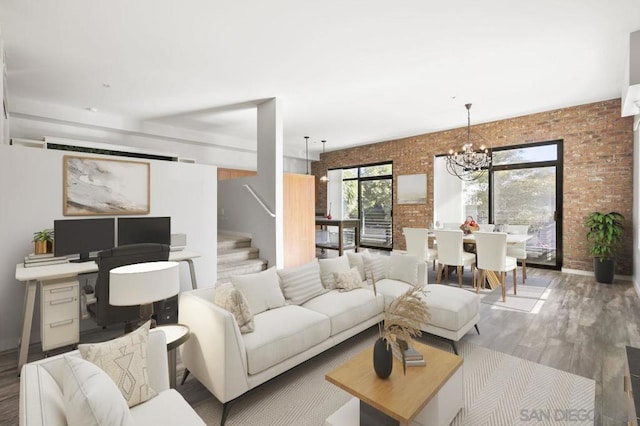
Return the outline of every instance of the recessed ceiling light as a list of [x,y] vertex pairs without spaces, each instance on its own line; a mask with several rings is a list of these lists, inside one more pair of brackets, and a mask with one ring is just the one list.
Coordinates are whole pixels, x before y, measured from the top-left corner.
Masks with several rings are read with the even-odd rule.
[[85,109],[90,112],[98,112],[98,109],[94,107],[86,107]]
[[111,86],[111,85],[107,83],[103,83],[102,86],[105,88],[110,88]]

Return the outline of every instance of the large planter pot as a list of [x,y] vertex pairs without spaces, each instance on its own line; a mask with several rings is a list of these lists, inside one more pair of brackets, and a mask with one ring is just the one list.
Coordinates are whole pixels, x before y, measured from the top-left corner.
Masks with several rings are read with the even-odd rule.
[[393,354],[390,345],[388,345],[386,340],[382,338],[378,338],[374,344],[373,355],[373,359],[374,369],[379,378],[385,379],[389,377],[392,371],[393,363]]
[[614,277],[614,263],[613,259],[607,258],[603,259],[597,257],[593,259],[595,278],[597,282],[602,283],[609,284],[613,283]]

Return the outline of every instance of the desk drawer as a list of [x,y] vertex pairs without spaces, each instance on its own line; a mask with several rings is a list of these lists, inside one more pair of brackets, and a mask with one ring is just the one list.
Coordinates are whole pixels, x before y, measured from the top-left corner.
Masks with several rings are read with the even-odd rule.
[[77,296],[67,296],[69,297],[61,298],[56,300],[42,301],[42,323],[46,325],[51,323],[69,319],[77,319],[79,316],[79,304]]
[[79,327],[78,318],[73,318],[71,319],[63,320],[47,324],[44,325],[42,331],[42,350],[46,351],[68,345],[79,343]]
[[79,284],[77,279],[72,279],[66,278],[64,279],[48,281],[42,286],[42,297],[43,301],[48,301],[73,297],[78,297]]

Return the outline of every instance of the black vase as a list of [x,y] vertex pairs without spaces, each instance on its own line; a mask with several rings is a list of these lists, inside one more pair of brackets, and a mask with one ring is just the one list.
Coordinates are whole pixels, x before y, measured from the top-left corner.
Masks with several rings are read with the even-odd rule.
[[374,369],[378,377],[385,379],[389,377],[392,371],[393,363],[393,354],[390,345],[388,345],[386,340],[382,338],[378,338],[374,344],[373,359]]

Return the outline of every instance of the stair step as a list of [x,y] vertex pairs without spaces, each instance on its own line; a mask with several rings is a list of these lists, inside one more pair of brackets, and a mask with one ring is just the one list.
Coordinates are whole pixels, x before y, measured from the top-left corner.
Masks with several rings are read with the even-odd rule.
[[247,247],[243,248],[239,248],[218,250],[218,254],[217,258],[218,268],[221,268],[223,264],[227,263],[253,259],[257,259],[259,251],[257,248],[251,247]]
[[219,234],[217,238],[217,245],[218,251],[222,250],[226,250],[238,248],[245,248],[251,246],[251,238],[246,237],[229,235]]
[[267,261],[262,259],[252,259],[250,260],[231,262],[222,264],[218,267],[217,280],[218,283],[230,281],[230,277],[233,275],[241,275],[259,272],[266,269],[267,265]]

